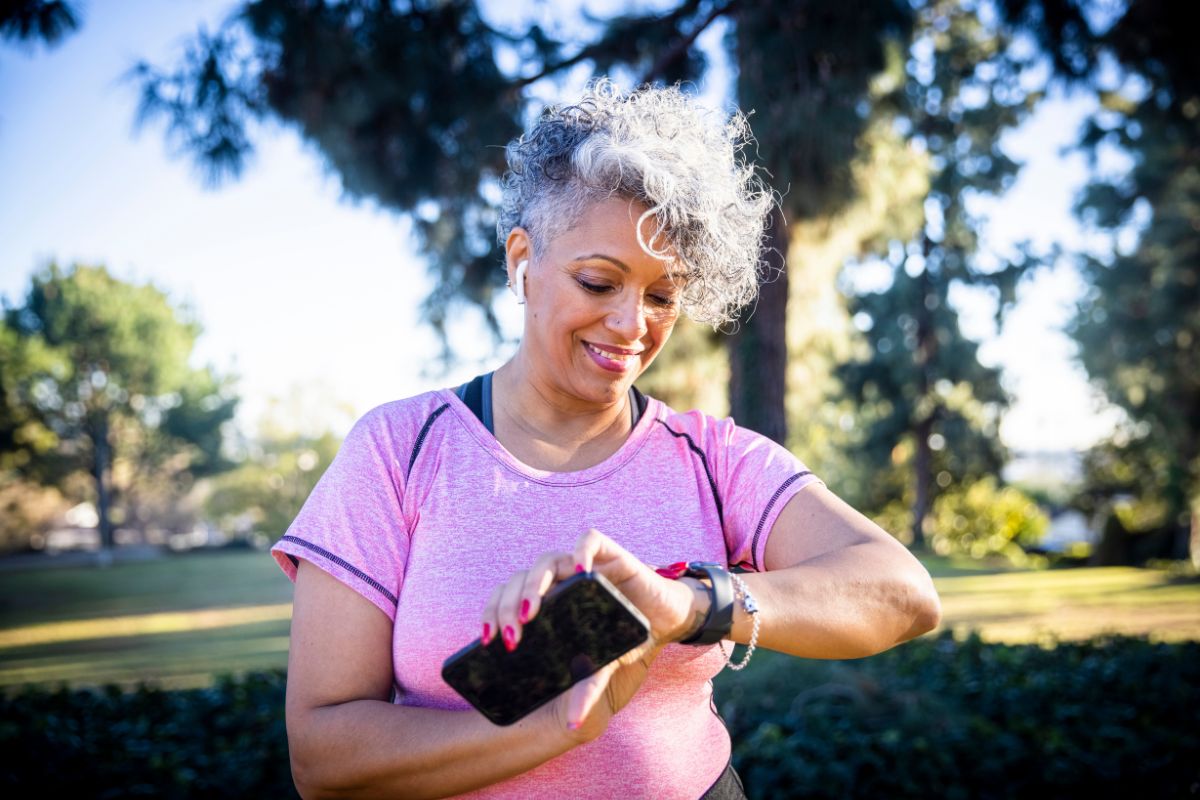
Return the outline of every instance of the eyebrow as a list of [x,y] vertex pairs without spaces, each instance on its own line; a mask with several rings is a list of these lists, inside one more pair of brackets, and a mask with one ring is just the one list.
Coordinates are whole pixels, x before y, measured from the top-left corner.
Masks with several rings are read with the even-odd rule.
[[[632,271],[630,267],[620,260],[611,256],[600,253],[592,253],[594,254],[579,257],[573,260],[577,262],[595,259],[603,260],[612,263],[625,273],[629,275]],[[678,271],[667,276],[674,278],[686,278],[687,274],[685,271]]]

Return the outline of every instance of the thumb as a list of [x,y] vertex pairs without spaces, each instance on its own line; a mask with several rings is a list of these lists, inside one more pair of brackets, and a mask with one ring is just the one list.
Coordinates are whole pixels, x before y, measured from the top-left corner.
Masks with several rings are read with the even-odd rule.
[[612,675],[618,667],[618,661],[613,661],[606,665],[594,674],[574,685],[570,691],[567,710],[568,728],[577,729],[590,714],[601,699]]

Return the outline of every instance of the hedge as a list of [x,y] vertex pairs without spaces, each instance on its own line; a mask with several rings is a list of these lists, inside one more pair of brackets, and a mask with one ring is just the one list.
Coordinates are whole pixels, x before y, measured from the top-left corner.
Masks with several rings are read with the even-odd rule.
[[[1131,794],[1154,797],[1188,797],[1200,791],[1200,643],[1154,643],[1139,637],[1105,637],[1053,646],[987,644],[974,635],[962,640],[946,633],[913,641],[871,658],[848,661],[802,660],[760,650],[745,673],[723,672],[715,681],[718,706],[734,737],[734,762],[752,798],[896,797],[1001,798]],[[147,686],[126,693],[111,685],[100,690],[27,688],[0,698],[0,794],[10,797],[61,794],[89,798],[144,797],[176,798],[293,797],[283,713],[285,676],[282,670],[222,677],[209,689],[166,691]]]
[[770,652],[750,681],[724,673],[715,680],[720,708],[734,738],[734,762],[753,797],[849,798],[860,797],[1016,798],[1104,796],[1182,797],[1200,795],[1200,642],[1153,643],[1142,637],[1104,636],[1084,642],[1017,646],[983,643],[976,634],[960,641],[945,633],[916,640],[871,658],[849,661],[797,660]]

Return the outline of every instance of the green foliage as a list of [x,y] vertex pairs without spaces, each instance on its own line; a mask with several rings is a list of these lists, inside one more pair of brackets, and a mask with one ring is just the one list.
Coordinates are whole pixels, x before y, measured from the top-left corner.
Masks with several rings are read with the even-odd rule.
[[[1019,125],[1041,96],[1024,88],[1034,58],[1015,43],[1016,32],[997,18],[979,13],[974,4],[936,1],[919,4],[904,80],[889,77],[890,90],[880,94],[877,113],[891,113],[913,143],[929,155],[930,183],[923,202],[925,218],[910,241],[889,241],[880,255],[893,274],[887,289],[853,295],[848,308],[862,334],[859,356],[841,365],[836,373],[848,396],[860,408],[860,433],[853,445],[870,474],[878,476],[897,468],[907,470],[911,487],[913,545],[923,546],[924,521],[934,497],[949,485],[951,476],[968,481],[998,471],[1006,455],[998,439],[998,419],[1009,403],[996,369],[979,363],[977,344],[964,336],[950,300],[952,289],[970,285],[988,287],[997,301],[997,321],[1015,301],[1015,286],[1036,262],[1023,253],[999,264],[985,263],[978,255],[979,221],[969,211],[969,202],[980,196],[1004,192],[1020,167],[999,146],[1003,131]],[[904,498],[893,481],[876,480],[866,500],[868,508],[879,509]]]
[[1037,543],[1049,528],[1049,519],[1033,500],[1015,487],[997,487],[995,478],[989,476],[968,485],[957,487],[940,495],[934,503],[928,526],[930,545],[938,555],[964,554],[979,559],[1000,554],[1016,565],[1025,565],[1030,561],[1024,549]]
[[165,691],[149,686],[125,694],[112,685],[96,690],[28,690],[0,700],[0,787],[10,796],[23,796],[32,791],[49,796],[192,798],[296,797],[290,773],[284,714],[286,680],[283,670],[222,677],[210,689]]
[[914,19],[910,4],[893,0],[874,0],[870,2],[809,4],[789,2],[763,2],[743,4],[728,43],[737,60],[737,99],[742,108],[753,109],[759,154],[781,194],[787,218],[799,220],[826,217],[842,209],[857,193],[851,164],[859,152],[860,138],[872,120],[864,111],[872,79],[885,69],[889,47],[903,46],[910,40]]
[[[919,639],[870,658],[848,661],[802,660],[760,650],[747,672],[723,672],[714,680],[719,709],[734,738],[733,760],[752,797],[887,797],[1016,798],[1038,796],[1183,796],[1200,777],[1200,736],[1193,719],[1200,697],[1200,643],[1156,644],[1140,638],[1109,637],[1048,647],[987,644],[974,636],[959,641],[947,634]],[[285,674],[278,670],[223,677],[209,689],[165,692],[149,685],[125,694],[114,688],[72,690],[25,689],[0,698],[0,789],[20,797],[34,790],[47,796],[204,798],[293,797],[284,716]]]
[[[1069,330],[1080,346],[1080,359],[1093,383],[1128,416],[1128,423],[1090,458],[1088,490],[1093,497],[1120,491],[1136,493],[1143,510],[1160,509],[1162,514],[1142,513],[1124,522],[1130,530],[1158,527],[1174,531],[1160,557],[1187,557],[1190,516],[1200,505],[1200,347],[1200,182],[1200,83],[1196,49],[1187,39],[1187,8],[1176,3],[1152,0],[1134,4],[1096,40],[1097,51],[1110,59],[1113,69],[1093,79],[1102,110],[1091,118],[1081,142],[1095,169],[1092,182],[1079,199],[1077,212],[1086,225],[1112,236],[1113,252],[1106,257],[1082,256],[1079,263],[1090,288],[1081,300]],[[1130,157],[1130,168],[1114,172],[1100,165],[1106,149],[1123,152]]]
[[151,284],[135,285],[113,278],[103,266],[73,265],[66,271],[53,262],[33,276],[23,304],[11,308],[6,300],[0,335],[0,469],[12,469],[24,480],[58,488],[75,503],[92,498],[80,493],[80,476],[91,476],[103,532],[108,530],[107,505],[111,491],[115,521],[140,526],[173,514],[197,477],[216,474],[233,465],[222,453],[222,426],[232,418],[237,402],[229,379],[220,378],[210,368],[194,369],[188,363],[200,326],[186,311],[173,308],[165,294]]
[[677,323],[671,335],[670,344],[639,379],[637,384],[641,390],[678,410],[700,409],[716,416],[725,416],[728,412],[728,363],[721,345],[721,337],[708,327],[699,325],[685,318]]
[[1080,643],[1059,643],[1052,648],[987,644],[974,635],[960,642],[947,633],[914,641],[873,657],[852,661],[802,661],[767,652],[743,674],[722,673],[714,681],[720,708],[734,739],[733,761],[753,797],[871,798],[886,797],[1000,798],[1114,796],[1184,797],[1200,777],[1200,733],[1194,723],[1194,710],[1200,699],[1200,643],[1158,644],[1132,637],[1103,637]]
[[204,506],[205,516],[214,521],[223,532],[233,537],[275,542],[283,534],[340,448],[341,439],[328,431],[316,438],[291,432],[263,430],[256,439],[249,457],[237,468],[213,479]]
[[[691,0],[666,13],[617,18],[586,46],[558,39],[530,19],[522,30],[508,32],[487,24],[474,0],[424,1],[398,6],[381,2],[298,3],[287,0],[251,0],[239,5],[215,34],[201,30],[186,46],[176,66],[164,70],[142,61],[129,74],[142,91],[138,120],[164,119],[169,140],[179,151],[193,155],[211,183],[239,175],[253,150],[251,129],[256,120],[273,118],[293,126],[320,151],[350,198],[370,200],[410,215],[436,282],[422,309],[440,334],[453,308],[463,300],[481,310],[495,332],[500,332],[490,304],[503,283],[502,254],[495,237],[498,180],[505,167],[503,145],[522,130],[530,86],[586,61],[599,71],[618,67],[652,69],[662,77],[695,78],[704,62],[693,36],[726,10]],[[501,71],[501,62],[516,66]]]

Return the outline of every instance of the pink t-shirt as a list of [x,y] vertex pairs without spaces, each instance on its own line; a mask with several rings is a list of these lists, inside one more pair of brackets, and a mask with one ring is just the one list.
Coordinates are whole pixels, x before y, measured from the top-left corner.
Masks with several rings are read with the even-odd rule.
[[[578,535],[594,526],[650,565],[702,559],[761,571],[767,538],[781,509],[796,492],[818,479],[789,451],[761,435],[697,411],[679,413],[654,398],[621,448],[602,463],[573,473],[531,469],[508,452],[452,390],[443,389],[379,405],[360,418],[272,554],[293,582],[300,557],[309,560],[370,600],[392,620],[396,704],[475,711],[440,678],[443,660],[480,635],[481,613],[494,587],[547,551],[570,551]],[[611,721],[604,735],[518,776],[462,796],[474,798],[587,797],[697,798],[716,780],[730,758],[730,738],[712,699],[711,679],[724,665],[719,647],[672,644],[663,649],[638,693]]]

